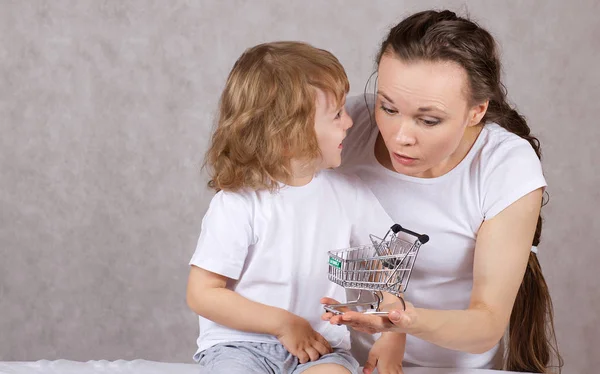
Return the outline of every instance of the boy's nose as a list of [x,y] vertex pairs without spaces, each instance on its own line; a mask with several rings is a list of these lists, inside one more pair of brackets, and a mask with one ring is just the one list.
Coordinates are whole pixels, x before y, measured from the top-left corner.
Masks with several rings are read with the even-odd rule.
[[345,127],[343,128],[347,129],[351,128],[353,125],[353,121],[351,117],[346,113],[345,114],[346,119],[345,122]]

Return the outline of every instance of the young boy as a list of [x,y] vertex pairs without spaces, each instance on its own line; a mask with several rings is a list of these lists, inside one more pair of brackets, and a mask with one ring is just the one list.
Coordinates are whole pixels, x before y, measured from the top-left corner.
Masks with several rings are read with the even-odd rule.
[[328,251],[369,243],[369,233],[383,233],[393,224],[376,199],[358,178],[327,170],[340,165],[343,140],[352,121],[343,108],[349,85],[343,66],[328,52],[299,42],[278,42],[258,45],[246,51],[234,65],[221,98],[218,123],[206,160],[211,172],[210,186],[217,191],[203,220],[199,242],[192,258],[187,295],[188,304],[200,317],[200,333],[196,358],[205,373],[356,373],[359,365],[350,353],[349,333],[345,327],[332,325],[320,318],[323,312],[320,297],[328,296],[341,301],[345,300],[345,290],[328,280]]

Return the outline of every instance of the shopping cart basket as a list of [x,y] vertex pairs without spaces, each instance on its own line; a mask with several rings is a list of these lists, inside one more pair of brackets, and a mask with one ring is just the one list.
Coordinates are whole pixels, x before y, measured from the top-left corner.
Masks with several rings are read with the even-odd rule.
[[[329,304],[324,306],[326,311],[336,314],[343,314],[339,309],[346,307],[368,307],[364,313],[384,315],[388,313],[380,311],[380,304],[383,298],[383,291],[398,296],[405,308],[404,300],[400,294],[405,293],[420,246],[428,242],[429,237],[404,228],[398,224],[394,224],[382,239],[370,234],[372,245],[362,246],[339,250],[329,251],[329,267],[328,276],[329,280],[347,289],[355,289],[360,291],[356,300],[342,304]],[[371,291],[374,300],[368,301],[361,300],[362,291]],[[403,238],[399,236],[402,232],[406,234]],[[405,239],[410,236],[411,240]]]

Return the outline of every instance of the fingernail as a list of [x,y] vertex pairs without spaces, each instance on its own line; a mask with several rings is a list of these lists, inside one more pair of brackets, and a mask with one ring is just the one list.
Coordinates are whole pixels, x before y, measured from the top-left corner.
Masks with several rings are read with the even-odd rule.
[[401,318],[401,314],[396,311],[393,311],[389,313],[389,318],[391,321],[398,322]]

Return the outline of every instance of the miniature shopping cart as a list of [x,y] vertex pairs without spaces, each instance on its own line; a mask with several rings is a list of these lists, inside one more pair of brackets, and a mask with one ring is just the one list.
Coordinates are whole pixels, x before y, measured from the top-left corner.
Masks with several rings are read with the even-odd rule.
[[[343,304],[329,304],[324,306],[326,311],[336,314],[342,314],[340,308],[367,308],[363,313],[382,315],[388,314],[380,310],[380,304],[383,298],[383,291],[398,296],[405,308],[405,304],[401,295],[406,289],[420,246],[428,242],[429,237],[404,228],[398,224],[394,224],[382,239],[370,234],[372,245],[362,246],[339,250],[329,251],[329,267],[328,276],[329,280],[347,289],[355,289],[360,291],[356,300]],[[362,291],[370,291],[374,297],[371,301],[361,300]]]

